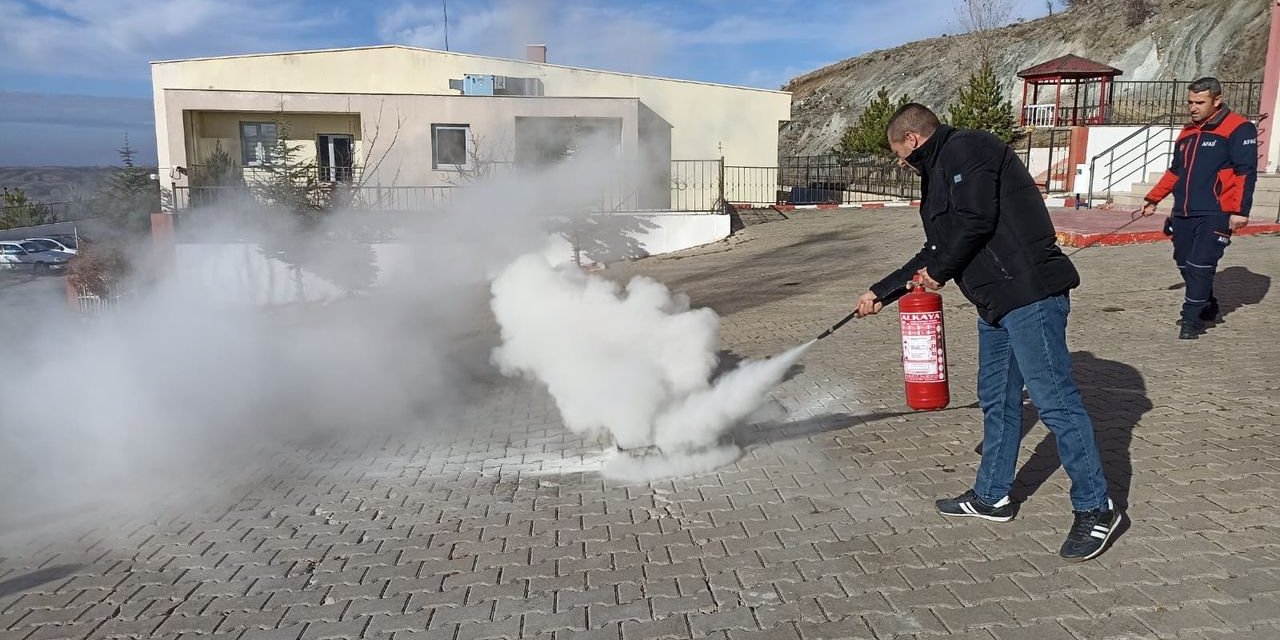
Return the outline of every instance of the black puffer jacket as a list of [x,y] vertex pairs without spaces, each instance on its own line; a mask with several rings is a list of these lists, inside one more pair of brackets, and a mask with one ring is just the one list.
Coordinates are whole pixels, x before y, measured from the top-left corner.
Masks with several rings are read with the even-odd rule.
[[881,300],[893,300],[921,267],[926,267],[931,277],[942,284],[954,279],[962,293],[977,306],[979,315],[992,324],[1014,309],[1065,292],[1079,285],[1078,272],[1056,244],[1055,231],[1040,192],[1028,171],[1009,146],[987,132],[941,127],[907,159],[922,174],[922,200],[920,210],[927,241],[921,251],[899,270],[870,288]]

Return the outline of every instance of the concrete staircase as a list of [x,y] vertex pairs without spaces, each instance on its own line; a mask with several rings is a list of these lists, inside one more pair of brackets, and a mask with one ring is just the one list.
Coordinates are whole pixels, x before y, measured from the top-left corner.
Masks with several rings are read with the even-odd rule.
[[[1260,174],[1258,179],[1254,194],[1254,200],[1251,216],[1253,220],[1270,222],[1275,220],[1280,210],[1280,174]],[[1133,185],[1131,192],[1112,192],[1111,203],[1122,208],[1130,207],[1139,209],[1144,203],[1143,197],[1156,185],[1162,173],[1151,173],[1143,183]],[[1161,210],[1167,212],[1172,205],[1172,198],[1168,197],[1161,204]]]

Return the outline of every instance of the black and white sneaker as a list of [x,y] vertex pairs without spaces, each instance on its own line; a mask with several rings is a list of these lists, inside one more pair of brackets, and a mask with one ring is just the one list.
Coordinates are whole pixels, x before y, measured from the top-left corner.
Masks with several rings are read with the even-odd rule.
[[936,501],[936,508],[941,515],[952,517],[975,517],[996,522],[1006,522],[1014,518],[1014,505],[1008,496],[1001,499],[994,505],[985,504],[971,489],[956,498],[942,499]]
[[1113,501],[1109,500],[1106,508],[1083,512],[1079,511],[1074,512],[1075,519],[1072,527],[1060,550],[1060,557],[1070,561],[1082,561],[1092,559],[1102,553],[1124,520],[1123,512],[1115,509]]

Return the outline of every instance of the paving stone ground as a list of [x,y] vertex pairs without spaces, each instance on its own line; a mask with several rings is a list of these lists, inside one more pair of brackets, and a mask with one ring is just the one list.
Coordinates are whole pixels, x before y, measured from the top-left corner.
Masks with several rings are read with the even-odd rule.
[[[814,347],[799,370],[773,393],[776,417],[735,431],[745,455],[717,472],[641,485],[607,482],[600,477],[601,446],[566,433],[549,398],[533,384],[490,377],[477,383],[453,429],[365,440],[303,442],[240,470],[214,498],[161,512],[97,514],[42,529],[10,531],[0,547],[0,637],[9,640],[62,638],[479,640],[483,638],[606,639],[712,638],[718,640],[916,639],[1015,640],[1101,639],[1272,640],[1280,635],[1280,385],[1276,351],[1280,305],[1270,283],[1280,272],[1280,237],[1246,237],[1229,248],[1218,283],[1225,319],[1198,342],[1177,341],[1173,321],[1182,296],[1167,245],[1087,248],[1074,256],[1085,283],[1073,296],[1070,336],[1077,376],[1097,428],[1113,495],[1127,507],[1133,523],[1108,553],[1087,564],[1067,564],[1055,555],[1071,519],[1065,481],[1047,432],[1030,411],[1015,496],[1024,501],[1018,518],[1007,524],[945,520],[932,511],[933,498],[962,492],[973,479],[981,430],[974,396],[976,316],[951,287],[945,290],[953,404],[941,412],[913,413],[904,404],[894,314],[856,321]],[[721,313],[726,359],[767,356],[807,340],[843,315],[866,286],[920,246],[918,223],[909,210],[796,212],[786,220],[756,225],[719,244],[610,268],[608,276],[651,275]]]

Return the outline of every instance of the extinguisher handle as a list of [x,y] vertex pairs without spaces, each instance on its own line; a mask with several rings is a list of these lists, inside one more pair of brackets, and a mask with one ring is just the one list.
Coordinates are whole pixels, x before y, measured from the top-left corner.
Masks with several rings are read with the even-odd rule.
[[910,282],[897,288],[878,299],[882,305],[887,306],[895,302],[909,292],[912,286]]

